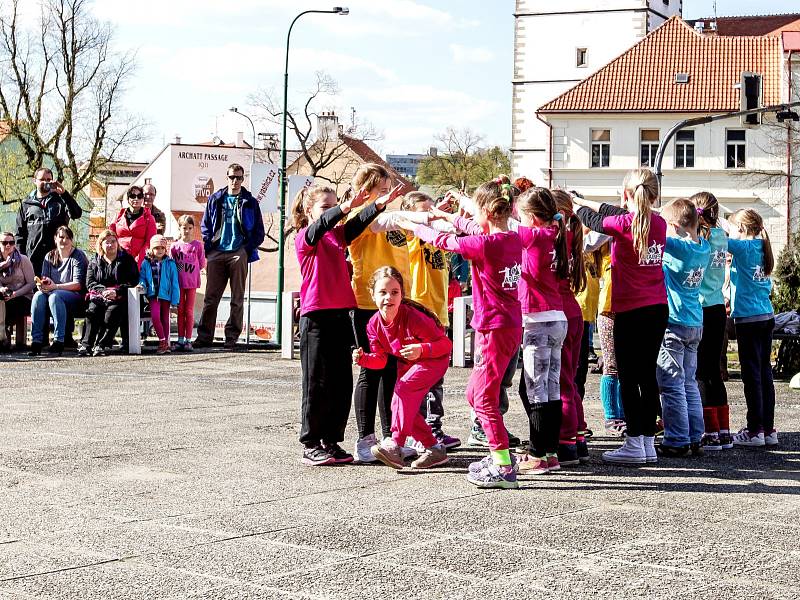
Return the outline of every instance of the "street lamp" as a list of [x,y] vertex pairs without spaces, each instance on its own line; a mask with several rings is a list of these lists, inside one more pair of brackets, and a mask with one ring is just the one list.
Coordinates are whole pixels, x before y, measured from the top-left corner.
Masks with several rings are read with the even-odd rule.
[[[248,279],[247,302],[246,325],[246,348],[249,349],[251,322],[251,306],[252,284],[252,272],[251,265],[248,261]],[[253,184],[253,171],[255,163],[256,151],[256,137],[254,124],[251,118],[247,115],[239,111],[237,107],[230,107],[230,111],[247,119],[250,123],[253,135],[251,160],[250,181],[251,189]]]
[[282,343],[281,335],[282,321],[282,299],[284,287],[284,237],[286,202],[286,194],[288,189],[286,156],[287,142],[288,83],[288,67],[290,40],[292,29],[297,20],[304,15],[313,13],[320,14],[337,14],[343,16],[349,15],[349,7],[334,7],[330,10],[309,10],[299,13],[292,21],[287,33],[285,61],[283,111],[282,125],[280,187],[278,246],[278,275],[275,340],[278,344]]

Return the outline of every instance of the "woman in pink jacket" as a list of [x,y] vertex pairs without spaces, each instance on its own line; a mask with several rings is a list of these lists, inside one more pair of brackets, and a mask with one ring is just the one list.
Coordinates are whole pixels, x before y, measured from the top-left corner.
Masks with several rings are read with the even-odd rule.
[[139,186],[131,186],[127,193],[129,208],[120,210],[114,222],[110,223],[108,228],[116,234],[120,246],[137,260],[137,264],[140,268],[149,247],[150,240],[156,233],[156,222],[149,209],[144,207],[144,199],[143,188]]

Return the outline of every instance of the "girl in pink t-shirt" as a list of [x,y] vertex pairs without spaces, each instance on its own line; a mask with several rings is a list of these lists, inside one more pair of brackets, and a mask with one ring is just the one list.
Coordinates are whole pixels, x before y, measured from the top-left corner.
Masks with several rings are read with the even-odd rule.
[[420,413],[421,406],[430,388],[444,377],[448,367],[452,344],[436,315],[421,304],[404,298],[403,276],[394,267],[386,266],[377,269],[371,278],[370,287],[378,312],[369,319],[367,327],[370,351],[366,352],[360,346],[352,351],[353,362],[367,369],[379,370],[384,368],[390,355],[396,356],[398,362],[397,377],[391,404],[392,421],[391,428],[392,436],[371,447],[370,451],[375,458],[394,469],[402,469],[404,465],[401,449],[409,436],[424,448],[411,466],[419,469],[430,468],[449,462],[446,449],[433,433],[431,427]]
[[459,253],[471,261],[474,315],[471,324],[475,332],[475,363],[467,389],[467,398],[486,433],[491,453],[488,457],[471,465],[467,478],[469,482],[484,488],[517,488],[518,484],[509,449],[508,435],[499,406],[500,388],[504,372],[513,354],[519,351],[521,332],[521,310],[517,292],[521,274],[522,246],[519,234],[509,230],[509,217],[512,211],[512,190],[508,177],[503,176],[479,186],[473,198],[478,210],[474,221],[433,210],[434,217],[448,219],[457,230],[470,234],[460,238],[454,234],[440,233],[425,225],[413,227],[414,234],[424,241],[444,249]]
[[180,238],[171,245],[170,253],[177,266],[180,291],[180,300],[177,319],[178,339],[174,349],[178,351],[192,351],[191,338],[194,325],[194,307],[196,292],[200,285],[200,271],[206,267],[206,260],[203,242],[194,238],[195,221],[191,215],[182,215],[178,220]]
[[654,441],[657,417],[660,410],[659,390],[656,375],[657,359],[668,321],[668,310],[662,263],[663,252],[666,244],[666,221],[651,209],[659,197],[659,185],[656,177],[650,169],[641,168],[628,173],[623,184],[623,208],[574,197],[574,203],[581,206],[577,213],[586,227],[612,237],[611,263],[612,267],[612,309],[615,314],[614,341],[622,401],[627,422],[626,438],[621,448],[603,453],[603,461],[617,464],[638,465],[657,462]]
[[302,278],[300,293],[300,343],[301,365],[303,375],[300,442],[305,446],[301,463],[310,466],[351,463],[354,457],[341,447],[350,410],[353,387],[350,348],[358,344],[354,337],[351,315],[356,303],[345,255],[348,244],[358,237],[385,206],[388,196],[371,204],[345,223],[340,223],[350,211],[364,204],[370,192],[363,190],[344,202],[339,203],[334,189],[326,186],[315,186],[298,193],[291,210],[292,227],[296,230],[295,248]]

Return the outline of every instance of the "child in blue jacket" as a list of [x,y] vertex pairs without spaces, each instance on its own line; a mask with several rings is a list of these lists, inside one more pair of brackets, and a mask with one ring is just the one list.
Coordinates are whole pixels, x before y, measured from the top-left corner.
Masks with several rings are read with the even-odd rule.
[[170,352],[169,340],[170,336],[170,306],[177,307],[180,301],[180,288],[179,284],[177,266],[174,260],[168,256],[167,251],[168,242],[164,236],[156,235],[151,238],[146,257],[141,266],[140,273],[139,287],[149,300],[153,327],[159,339],[159,347],[156,354],[164,354]]
[[664,429],[663,441],[658,450],[661,456],[670,457],[701,453],[700,444],[704,429],[702,404],[696,377],[698,347],[702,336],[703,314],[699,296],[700,287],[710,259],[710,246],[707,240],[698,236],[699,217],[694,203],[684,198],[678,198],[663,209],[661,214],[668,224],[666,243],[662,264],[666,286],[669,311],[668,322],[657,360],[657,377],[661,394]]

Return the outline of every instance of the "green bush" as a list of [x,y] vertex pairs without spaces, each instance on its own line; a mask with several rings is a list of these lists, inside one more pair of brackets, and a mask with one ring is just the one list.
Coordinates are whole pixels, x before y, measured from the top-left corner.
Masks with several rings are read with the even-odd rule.
[[793,235],[791,243],[785,246],[778,258],[774,274],[775,283],[772,300],[775,312],[777,313],[800,309],[800,232]]

